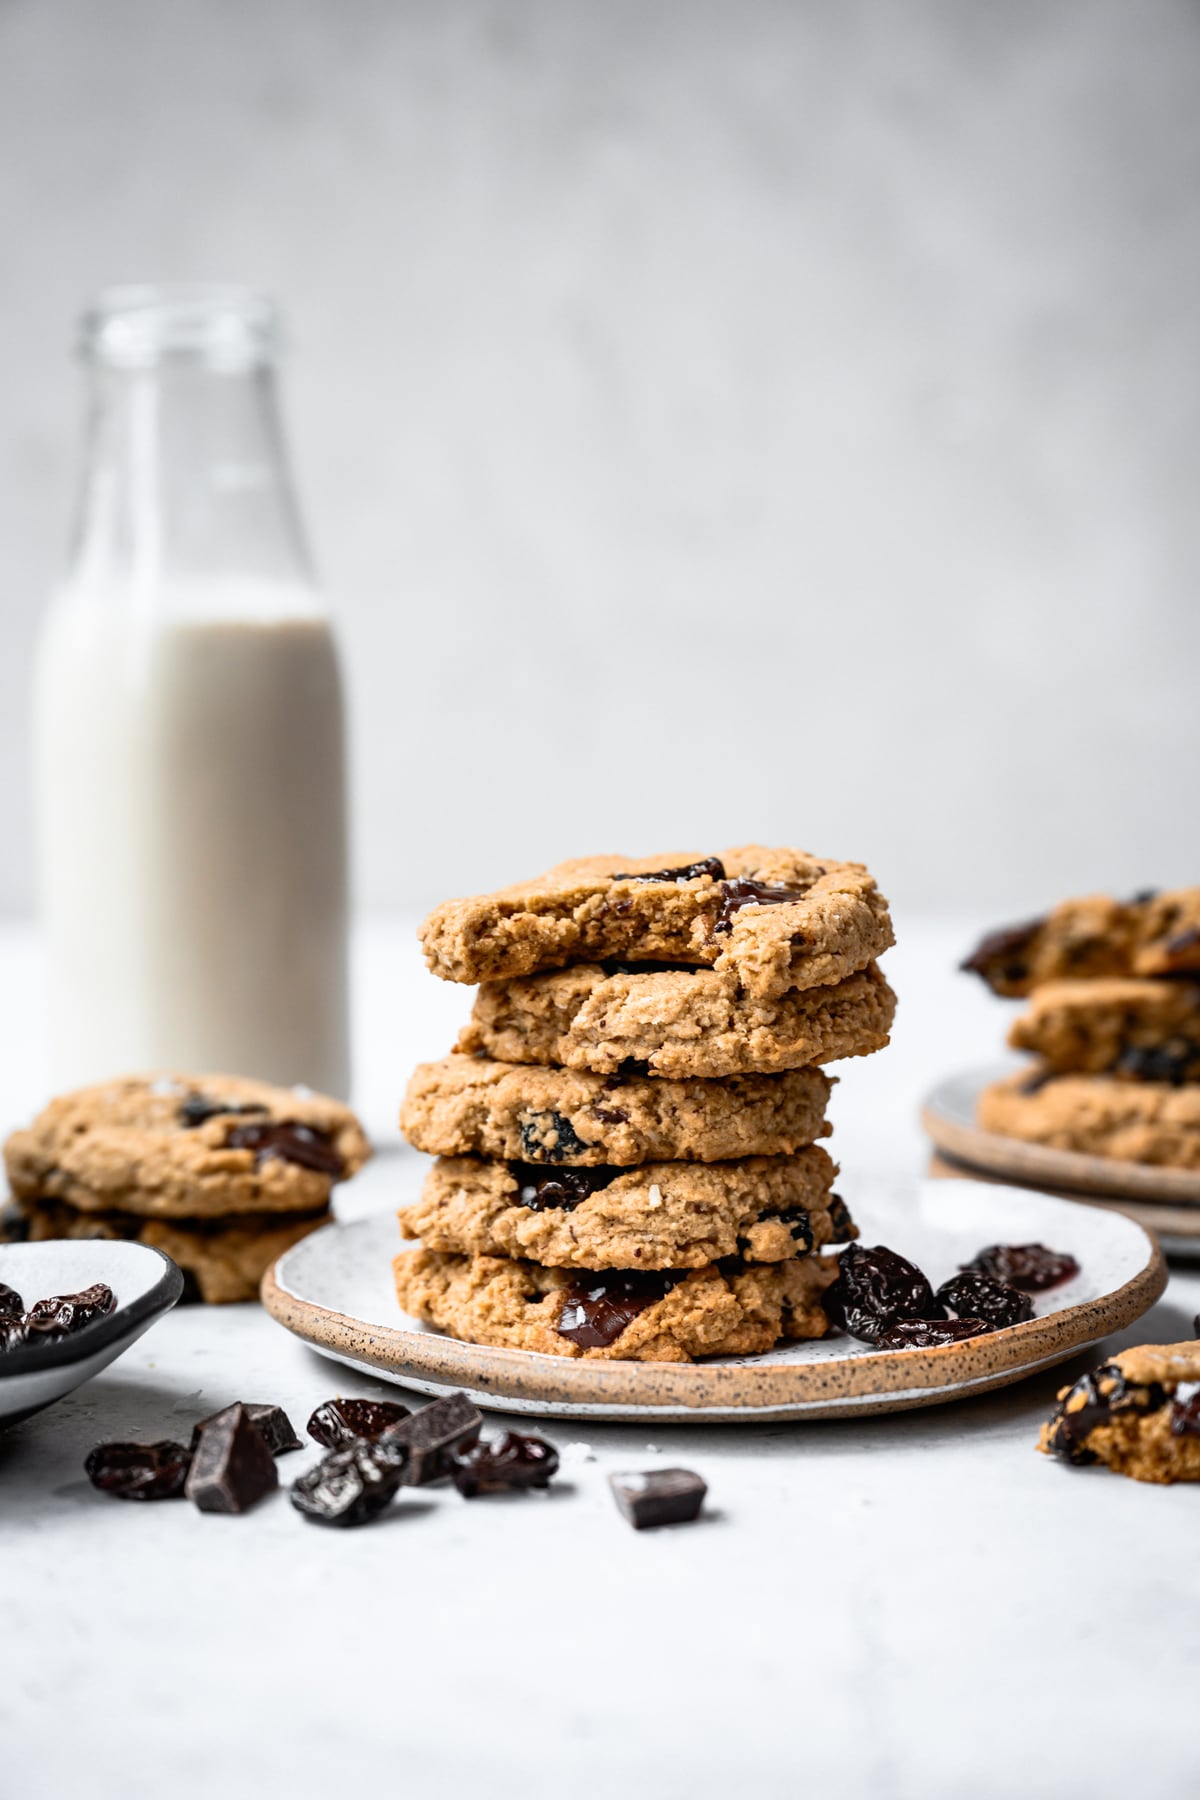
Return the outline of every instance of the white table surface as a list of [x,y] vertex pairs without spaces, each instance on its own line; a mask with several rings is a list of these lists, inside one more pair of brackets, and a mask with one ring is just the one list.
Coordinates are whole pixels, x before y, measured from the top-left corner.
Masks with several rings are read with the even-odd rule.
[[[101,1800],[290,1794],[388,1800],[456,1791],[505,1800],[829,1793],[839,1800],[1012,1800],[1013,1796],[1197,1795],[1200,1778],[1193,1719],[1200,1686],[1200,1494],[1060,1468],[1032,1451],[1061,1373],[974,1401],[879,1420],[750,1428],[546,1426],[559,1445],[584,1440],[594,1454],[548,1495],[464,1502],[451,1490],[409,1495],[377,1526],[343,1535],[306,1526],[280,1496],[244,1518],[205,1517],[183,1503],[134,1507],[94,1493],[81,1475],[84,1453],[102,1438],[186,1436],[194,1419],[236,1398],[281,1401],[299,1426],[328,1394],[389,1391],[319,1358],[250,1306],[176,1311],[87,1389],[0,1437],[0,1793],[68,1791]],[[834,1107],[845,1194],[870,1170],[920,1170],[926,1154],[914,1113],[923,1090],[947,1068],[994,1057],[1007,1011],[951,969],[973,925],[904,919],[888,968],[902,1003],[892,1048],[844,1068]],[[468,996],[423,974],[407,925],[363,928],[357,946],[359,1104],[379,1143],[392,1146],[344,1196],[344,1215],[391,1204],[401,1164],[391,1119],[409,1065],[445,1049]],[[8,1130],[43,1101],[36,943],[26,930],[0,932],[0,1124]],[[700,1526],[636,1535],[614,1510],[605,1472],[659,1462],[695,1466],[709,1479],[711,1508]],[[1165,1298],[1123,1342],[1190,1336],[1200,1275],[1177,1270]],[[311,1459],[303,1452],[280,1465],[287,1480]]]

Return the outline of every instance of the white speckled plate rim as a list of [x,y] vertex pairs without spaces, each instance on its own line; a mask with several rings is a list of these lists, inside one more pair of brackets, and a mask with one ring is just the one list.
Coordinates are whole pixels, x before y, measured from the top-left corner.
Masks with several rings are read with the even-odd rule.
[[[460,1387],[481,1405],[533,1415],[619,1420],[731,1422],[847,1416],[937,1404],[1007,1384],[1057,1364],[1130,1322],[1151,1305],[1166,1281],[1161,1254],[1151,1234],[1125,1216],[1030,1190],[954,1180],[902,1181],[862,1182],[851,1204],[866,1243],[885,1242],[920,1263],[937,1285],[986,1243],[1044,1241],[1076,1255],[1082,1270],[1069,1284],[1034,1298],[1036,1320],[977,1341],[1003,1364],[968,1373],[961,1366],[970,1343],[927,1352],[879,1352],[844,1337],[788,1344],[757,1356],[720,1358],[693,1365],[605,1363],[589,1367],[621,1370],[623,1385],[636,1384],[641,1371],[647,1390],[666,1378],[689,1381],[697,1397],[687,1400],[575,1398],[560,1390],[585,1361],[461,1344],[399,1312],[391,1282],[390,1261],[402,1245],[392,1211],[325,1227],[289,1249],[264,1279],[264,1301],[274,1317],[321,1353],[374,1378],[390,1379],[430,1395]],[[794,1369],[798,1387],[820,1372],[823,1392],[813,1399],[797,1392],[763,1405],[716,1391],[734,1379],[740,1387],[769,1375],[775,1385]],[[923,1379],[912,1386],[896,1381],[903,1359],[919,1358]],[[864,1360],[889,1375],[887,1381],[864,1383]],[[1057,1330],[1053,1345],[1037,1327],[1049,1320]],[[354,1340],[364,1333],[371,1340],[369,1357]]]

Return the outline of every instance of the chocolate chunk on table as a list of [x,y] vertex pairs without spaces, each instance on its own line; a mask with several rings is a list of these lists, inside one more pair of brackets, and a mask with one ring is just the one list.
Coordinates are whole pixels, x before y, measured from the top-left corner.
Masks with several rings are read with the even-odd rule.
[[481,1413],[462,1392],[454,1392],[421,1408],[382,1435],[379,1444],[403,1444],[408,1451],[409,1461],[405,1480],[408,1485],[422,1486],[449,1476],[454,1472],[455,1455],[478,1439],[483,1422]]
[[324,1447],[331,1449],[344,1447],[358,1440],[376,1441],[385,1431],[407,1419],[411,1414],[411,1408],[400,1403],[357,1398],[337,1397],[321,1404],[310,1416],[306,1428],[309,1436]]
[[[285,1411],[280,1407],[271,1403],[256,1403],[242,1402],[245,1411],[264,1439],[272,1455],[277,1456],[303,1447],[302,1441],[296,1433]],[[194,1425],[190,1447],[194,1455],[204,1430],[222,1416],[226,1408]]]
[[333,1451],[298,1479],[289,1493],[292,1505],[309,1521],[343,1529],[367,1523],[378,1517],[390,1504],[405,1479],[409,1458],[407,1446],[386,1436],[375,1443],[359,1438]]
[[186,1484],[186,1494],[201,1511],[237,1514],[248,1510],[279,1485],[274,1458],[265,1438],[243,1404],[236,1404],[215,1415],[201,1431]]
[[609,1482],[618,1507],[635,1530],[692,1521],[698,1517],[707,1491],[706,1483],[700,1476],[689,1470],[673,1468],[641,1473],[633,1472],[610,1474]]

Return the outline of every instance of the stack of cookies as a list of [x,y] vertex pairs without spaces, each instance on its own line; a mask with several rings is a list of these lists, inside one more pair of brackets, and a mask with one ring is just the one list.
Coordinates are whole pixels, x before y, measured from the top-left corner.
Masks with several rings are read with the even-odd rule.
[[837,1267],[821,1250],[856,1235],[833,1185],[837,1167],[822,1147],[831,1082],[820,1065],[886,1046],[896,1001],[875,960],[894,941],[886,903],[863,866],[816,859],[800,851],[749,846],[708,856],[596,857],[563,864],[527,884],[438,907],[420,929],[428,966],[442,979],[480,984],[471,1019],[451,1057],[417,1068],[404,1103],[400,1123],[411,1144],[438,1157],[419,1201],[401,1214],[402,1234],[422,1244],[397,1256],[394,1280],[403,1310],[463,1340],[569,1356],[671,1361],[767,1349],[781,1338],[820,1337],[827,1327],[821,1298]]
[[1043,918],[990,934],[963,964],[1000,996],[1029,999],[1029,1008],[1011,1027],[1008,1043],[1037,1057],[1034,1065],[985,1089],[979,1103],[979,1123],[986,1129],[1049,1146],[1122,1160],[1190,1169],[1200,1168],[1200,887],[1139,895],[1125,902],[1097,896],[1062,902]]
[[328,1220],[331,1188],[365,1163],[370,1149],[354,1114],[330,1098],[238,1077],[176,1076],[122,1078],[60,1096],[4,1145],[5,1162],[17,1214],[4,1228],[9,1238],[128,1238],[162,1250],[182,1268],[191,1297],[212,1303],[256,1299],[263,1271],[290,1245]]

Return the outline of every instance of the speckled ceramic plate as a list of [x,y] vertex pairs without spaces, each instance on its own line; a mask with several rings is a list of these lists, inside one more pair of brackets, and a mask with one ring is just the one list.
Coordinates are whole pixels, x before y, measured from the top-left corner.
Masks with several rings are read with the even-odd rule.
[[922,1123],[939,1152],[972,1172],[1122,1206],[1156,1232],[1179,1241],[1181,1249],[1200,1243],[1200,1173],[1118,1160],[1044,1146],[981,1129],[976,1121],[981,1089],[1013,1071],[1013,1063],[1003,1067],[966,1071],[945,1078],[927,1097],[922,1109]]
[[553,1356],[463,1344],[400,1313],[391,1282],[390,1261],[402,1246],[392,1213],[323,1228],[290,1249],[263,1278],[263,1302],[272,1316],[315,1348],[350,1366],[430,1394],[461,1387],[486,1406],[545,1416],[728,1422],[849,1416],[929,1405],[992,1389],[1054,1364],[1130,1323],[1151,1306],[1166,1285],[1165,1263],[1154,1239],[1129,1218],[1022,1189],[993,1187],[968,1180],[871,1185],[847,1196],[867,1243],[882,1242],[915,1259],[937,1285],[987,1243],[1040,1241],[1075,1255],[1082,1269],[1071,1283],[1035,1299],[1035,1319],[983,1337],[929,1351],[879,1352],[846,1337],[790,1344],[760,1355],[712,1359],[698,1364],[639,1363]]

